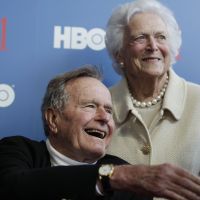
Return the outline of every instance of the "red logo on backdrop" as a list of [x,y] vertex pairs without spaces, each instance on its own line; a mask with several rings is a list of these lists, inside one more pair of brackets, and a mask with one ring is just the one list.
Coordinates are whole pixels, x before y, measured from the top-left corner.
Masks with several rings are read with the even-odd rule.
[[176,57],[176,61],[182,60],[181,59],[181,57],[180,52]]
[[4,16],[4,18],[1,18],[0,21],[0,51],[2,51],[6,50],[6,30],[7,20]]

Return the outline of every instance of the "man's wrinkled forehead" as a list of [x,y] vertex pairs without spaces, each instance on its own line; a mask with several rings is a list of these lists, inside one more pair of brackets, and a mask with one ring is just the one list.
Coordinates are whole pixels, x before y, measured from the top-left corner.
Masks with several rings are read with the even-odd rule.
[[[109,103],[112,104],[111,101],[111,96],[110,92],[106,86],[99,80],[95,78],[89,77],[81,77],[76,79],[70,80],[66,86],[66,90],[71,94],[68,95],[72,95],[72,94],[77,97],[84,97],[84,99],[94,99],[99,98],[103,99]],[[103,96],[100,95],[102,94]]]

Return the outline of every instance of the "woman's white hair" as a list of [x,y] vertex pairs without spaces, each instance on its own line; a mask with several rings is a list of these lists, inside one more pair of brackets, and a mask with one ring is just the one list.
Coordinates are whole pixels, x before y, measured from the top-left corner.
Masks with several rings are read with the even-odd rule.
[[106,32],[105,41],[107,49],[111,58],[113,62],[113,66],[115,70],[118,74],[123,74],[120,65],[116,60],[116,56],[120,51],[122,49],[125,30],[130,21],[133,16],[139,12],[147,12],[151,11],[161,17],[165,24],[166,24],[169,36],[169,40],[171,60],[171,64],[174,64],[176,61],[176,56],[178,55],[180,47],[182,42],[181,31],[173,14],[171,10],[166,7],[156,0],[137,0],[121,5],[115,9],[108,21]]

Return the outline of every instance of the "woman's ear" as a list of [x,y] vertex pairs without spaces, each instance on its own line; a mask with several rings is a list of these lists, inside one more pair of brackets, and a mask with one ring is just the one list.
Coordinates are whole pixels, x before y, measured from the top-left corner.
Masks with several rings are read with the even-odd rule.
[[116,62],[120,64],[120,65],[124,63],[124,60],[121,52],[117,52],[115,55],[115,58]]
[[50,108],[46,110],[45,114],[45,118],[50,130],[53,134],[57,134],[58,130],[58,125],[57,127],[59,114],[58,111],[53,110],[53,109]]

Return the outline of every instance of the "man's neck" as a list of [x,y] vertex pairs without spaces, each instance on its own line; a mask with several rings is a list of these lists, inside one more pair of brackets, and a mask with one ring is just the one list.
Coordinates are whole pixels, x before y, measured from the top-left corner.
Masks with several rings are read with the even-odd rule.
[[[49,153],[50,157],[51,166],[61,166],[78,165],[82,165],[87,164],[89,163],[81,162],[77,161],[70,158],[62,154],[55,149],[51,144],[48,138],[46,141],[46,146]],[[95,162],[96,163],[91,163],[93,164],[97,163]]]

